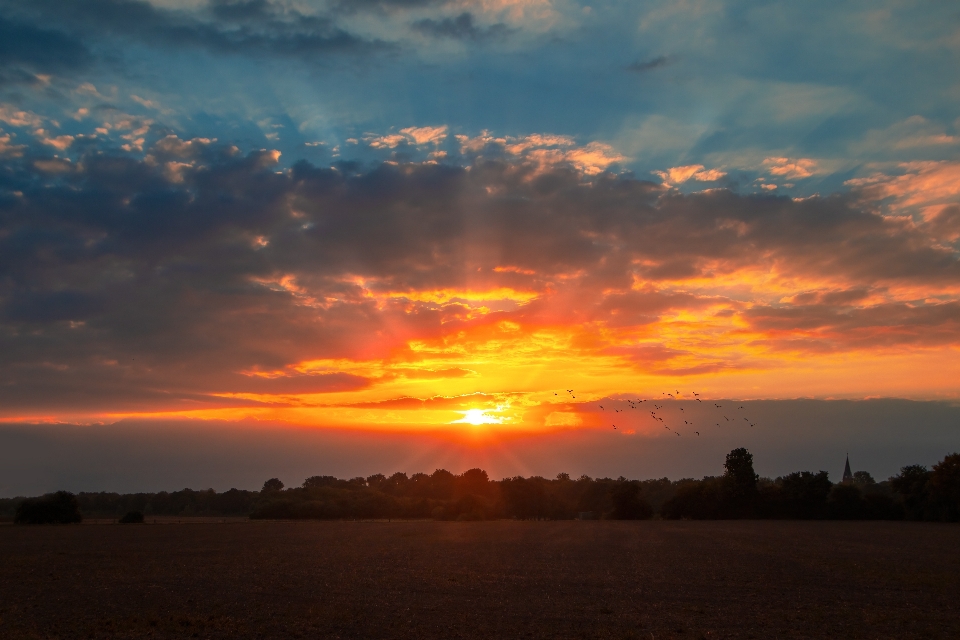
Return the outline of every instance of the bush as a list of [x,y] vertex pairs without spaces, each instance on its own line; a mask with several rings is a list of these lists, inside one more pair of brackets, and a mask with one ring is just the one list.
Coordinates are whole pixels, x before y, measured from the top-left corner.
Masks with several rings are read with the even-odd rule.
[[59,491],[55,493],[36,498],[24,500],[18,507],[15,516],[15,524],[62,524],[79,523],[82,519],[77,499],[74,494],[64,491]]
[[139,511],[130,511],[117,521],[121,524],[140,524],[144,523],[144,515]]

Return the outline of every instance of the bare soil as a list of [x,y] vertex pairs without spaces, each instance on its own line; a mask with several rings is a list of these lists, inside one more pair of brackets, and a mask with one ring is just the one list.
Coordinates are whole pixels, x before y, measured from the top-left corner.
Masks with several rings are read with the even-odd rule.
[[164,519],[169,524],[74,526],[0,526],[0,637],[12,638],[654,638],[960,638],[960,526],[914,523],[840,522],[384,522],[181,522]]

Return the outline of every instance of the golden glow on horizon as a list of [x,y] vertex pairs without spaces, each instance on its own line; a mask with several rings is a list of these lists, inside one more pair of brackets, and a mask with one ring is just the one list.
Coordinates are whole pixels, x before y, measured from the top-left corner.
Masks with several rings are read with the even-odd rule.
[[[486,289],[514,311],[492,311],[488,306],[472,306],[466,316],[462,312],[464,300],[480,300],[472,290],[424,291],[404,299],[439,316],[441,330],[421,331],[407,327],[407,309],[385,319],[378,336],[367,336],[370,356],[306,359],[272,370],[251,369],[237,372],[255,384],[318,380],[317,392],[245,391],[209,393],[211,404],[148,407],[142,410],[68,416],[74,420],[113,420],[125,418],[179,418],[274,421],[307,426],[375,430],[442,431],[464,424],[499,432],[522,432],[578,428],[609,428],[607,417],[596,414],[597,400],[620,394],[651,398],[668,389],[694,390],[716,398],[763,399],[807,397],[858,398],[869,396],[957,399],[960,359],[957,346],[924,345],[922,333],[911,344],[887,340],[903,328],[878,324],[859,329],[833,328],[829,322],[804,328],[789,317],[780,327],[778,311],[802,304],[803,291],[830,291],[823,282],[769,283],[762,274],[742,271],[707,282],[699,279],[673,283],[671,290],[640,287],[636,281],[627,290],[596,292],[577,288],[575,283],[531,297],[503,287]],[[873,292],[860,301],[868,311],[889,305],[897,294]],[[330,375],[347,375],[358,383],[325,390],[320,382]],[[312,305],[311,298],[293,281],[281,279],[283,288]],[[769,321],[744,315],[764,304]]]

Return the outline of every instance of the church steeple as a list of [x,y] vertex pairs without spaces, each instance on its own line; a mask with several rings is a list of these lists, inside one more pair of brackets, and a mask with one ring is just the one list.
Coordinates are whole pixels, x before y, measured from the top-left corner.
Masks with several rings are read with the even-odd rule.
[[849,461],[849,455],[847,454],[845,466],[842,479],[843,484],[849,483],[853,481],[853,476],[851,472]]

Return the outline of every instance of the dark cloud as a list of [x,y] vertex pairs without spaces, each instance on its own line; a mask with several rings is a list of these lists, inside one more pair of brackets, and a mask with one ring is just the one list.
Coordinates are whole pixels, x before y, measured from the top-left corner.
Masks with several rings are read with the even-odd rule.
[[440,6],[449,4],[450,0],[332,0],[331,6],[334,11],[341,13],[351,13],[368,12],[387,13],[402,10],[418,9],[426,7]]
[[211,11],[216,17],[226,21],[241,22],[262,19],[268,19],[274,16],[273,5],[267,0],[234,1],[230,0],[213,0],[210,4]]
[[283,8],[266,0],[254,0],[247,2],[215,2],[210,5],[208,20],[205,15],[158,8],[142,0],[89,0],[83,4],[64,0],[38,0],[27,5],[2,2],[11,12],[45,25],[55,25],[79,38],[100,44],[104,36],[166,47],[194,47],[221,54],[267,55],[303,58],[314,61],[331,54],[360,54],[386,50],[393,47],[385,42],[368,40],[345,31],[329,18],[304,14]]
[[510,29],[503,23],[498,23],[484,28],[476,26],[473,16],[469,12],[465,12],[453,18],[448,17],[439,20],[429,19],[423,19],[413,23],[412,27],[419,32],[432,37],[476,41],[503,37],[509,33]]
[[0,15],[0,84],[31,82],[35,81],[35,74],[50,74],[76,70],[87,66],[91,59],[90,53],[81,42],[59,31],[42,28],[29,24],[8,20]]
[[857,348],[891,347],[910,344],[921,346],[937,346],[954,342],[960,334],[960,302],[945,302],[919,305],[904,303],[879,304],[864,308],[829,304],[801,305],[784,308],[758,306],[744,312],[744,316],[756,330],[778,333],[770,342],[788,350],[805,349],[820,351],[840,351]]
[[662,55],[643,61],[636,61],[626,66],[626,70],[638,73],[643,73],[664,67],[674,62],[674,58]]
[[[469,166],[428,164],[384,165],[348,172],[301,162],[279,173],[275,155],[267,151],[241,155],[224,146],[162,138],[143,160],[113,151],[88,150],[67,173],[46,173],[32,152],[4,161],[0,175],[0,372],[0,404],[8,410],[53,404],[136,408],[221,406],[223,393],[289,393],[345,390],[375,383],[363,375],[307,375],[290,368],[294,363],[328,358],[383,359],[405,353],[409,342],[492,331],[505,320],[526,327],[579,324],[616,331],[648,325],[678,311],[735,313],[772,348],[814,352],[875,346],[956,344],[960,336],[956,301],[869,302],[888,288],[955,288],[960,279],[960,260],[921,227],[860,208],[854,200],[839,196],[803,200],[715,191],[686,196],[628,176],[601,175],[591,180],[569,167],[480,160]],[[684,291],[684,278],[708,282],[737,273],[775,270],[785,278],[833,285],[774,304],[746,304],[724,297]],[[499,288],[536,292],[536,299],[478,315],[463,301],[421,299],[419,291]],[[684,361],[685,353],[624,349],[627,360],[653,360],[662,371],[697,373],[732,366],[707,355],[698,362]],[[611,345],[584,342],[575,348],[605,350]],[[442,370],[434,376],[463,375],[461,370]]]

